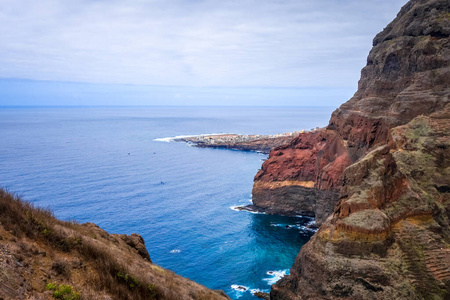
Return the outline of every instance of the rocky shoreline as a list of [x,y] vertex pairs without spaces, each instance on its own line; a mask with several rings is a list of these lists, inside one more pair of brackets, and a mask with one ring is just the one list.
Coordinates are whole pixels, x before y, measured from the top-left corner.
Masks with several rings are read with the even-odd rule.
[[229,134],[210,134],[193,136],[174,138],[173,141],[178,142],[185,142],[201,148],[218,148],[248,151],[255,151],[267,154],[273,149],[277,147],[289,144],[293,139],[303,132],[295,131],[297,132],[286,133],[271,135],[251,135]]

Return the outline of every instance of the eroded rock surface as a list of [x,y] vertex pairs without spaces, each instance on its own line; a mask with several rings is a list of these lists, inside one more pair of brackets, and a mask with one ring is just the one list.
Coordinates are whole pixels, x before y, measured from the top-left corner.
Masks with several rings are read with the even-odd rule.
[[298,182],[310,181],[309,188],[318,194],[324,190],[338,193],[334,203],[318,197],[315,205],[308,196],[299,200],[296,207],[304,207],[304,201],[318,217],[318,204],[333,205],[331,215],[319,217],[324,222],[318,231],[299,253],[289,275],[272,287],[270,299],[450,299],[450,43],[450,2],[446,0],[412,0],[405,5],[395,19],[374,40],[374,46],[368,57],[367,65],[362,71],[359,89],[352,98],[333,113],[326,131],[320,135],[300,136],[285,149],[276,149],[255,178],[254,199],[255,205],[261,202],[268,207],[275,207],[291,194],[274,198],[267,204],[261,194],[260,182],[273,187],[282,186],[281,182],[294,179]]
[[[345,169],[373,149],[381,145],[392,145],[391,129],[407,123],[419,115],[427,115],[444,109],[449,100],[450,89],[449,85],[450,71],[449,63],[450,51],[448,35],[450,29],[449,4],[447,0],[433,1],[417,0],[410,2],[404,6],[394,21],[375,37],[374,46],[368,57],[367,66],[363,68],[358,90],[352,98],[333,113],[327,128],[319,132],[301,134],[288,145],[279,147],[272,151],[255,178],[253,193],[253,201],[254,205],[270,213],[275,212],[289,215],[304,211],[304,207],[311,207],[308,215],[315,215],[319,225],[324,221],[337,203],[339,191],[342,185],[342,176]],[[316,198],[316,203],[311,203],[311,195]]]
[[393,146],[381,146],[371,151],[362,159],[345,170],[339,202],[332,215],[300,252],[291,271],[291,275],[284,278],[273,287],[270,299],[448,299],[450,295],[450,193],[450,104],[445,110],[427,117],[419,116],[406,125],[392,129]]

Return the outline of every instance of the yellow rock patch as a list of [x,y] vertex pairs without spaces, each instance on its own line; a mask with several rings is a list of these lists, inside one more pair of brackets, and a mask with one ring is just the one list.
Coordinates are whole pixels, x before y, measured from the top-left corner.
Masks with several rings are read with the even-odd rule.
[[266,182],[258,181],[254,183],[253,188],[260,189],[274,189],[289,186],[299,186],[307,188],[313,188],[315,183],[312,181],[280,181]]

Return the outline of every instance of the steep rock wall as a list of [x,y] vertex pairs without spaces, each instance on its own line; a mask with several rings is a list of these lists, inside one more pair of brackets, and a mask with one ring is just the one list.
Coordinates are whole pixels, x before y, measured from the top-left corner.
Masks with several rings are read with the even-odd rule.
[[[405,5],[395,19],[374,40],[374,47],[369,55],[367,65],[362,71],[359,88],[354,97],[333,113],[327,130],[334,131],[344,140],[351,162],[340,175],[339,197],[333,211],[310,241],[302,248],[289,274],[272,287],[270,299],[450,299],[450,98],[450,40],[450,2],[446,0],[412,0]],[[317,179],[314,188],[320,189]]]
[[[304,212],[305,206],[310,207],[309,215],[315,215],[319,225],[328,217],[338,200],[338,196],[342,183],[342,174],[347,167],[357,161],[372,149],[385,144],[392,145],[391,128],[407,123],[417,116],[430,114],[443,109],[449,101],[450,55],[449,37],[450,30],[449,3],[445,0],[417,0],[410,2],[404,6],[394,21],[374,38],[374,46],[361,73],[358,90],[353,97],[334,112],[327,128],[316,132],[302,134],[288,145],[273,150],[256,176],[253,191],[253,203],[267,212],[292,215],[298,212]],[[285,182],[314,182],[303,188],[305,197],[291,195],[299,189],[294,189],[295,184],[289,185],[292,192],[275,188]],[[309,200],[312,194],[316,198],[316,202]]]
[[450,150],[450,104],[446,110],[428,117],[422,116],[416,118],[406,125],[394,128],[392,134],[394,146],[381,146],[368,153],[364,158],[347,168],[345,172],[339,202],[332,215],[300,252],[291,270],[291,275],[284,278],[272,288],[271,299],[448,299],[450,294]]

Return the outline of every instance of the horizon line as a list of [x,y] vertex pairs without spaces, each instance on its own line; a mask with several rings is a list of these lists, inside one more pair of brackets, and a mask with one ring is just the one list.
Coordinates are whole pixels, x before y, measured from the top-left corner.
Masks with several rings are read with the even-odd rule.
[[183,85],[158,85],[144,84],[122,83],[104,83],[90,82],[57,80],[35,79],[26,78],[8,77],[0,77],[0,81],[16,81],[29,82],[52,83],[56,83],[88,85],[96,85],[119,86],[142,87],[174,88],[201,88],[224,89],[255,89],[253,88],[262,89],[345,89],[354,88],[354,86],[221,86]]
[[312,108],[323,107],[336,107],[333,105],[314,105],[316,106],[308,105],[0,105],[0,108],[61,108],[86,108],[84,107],[94,108],[111,107],[109,108],[142,107],[238,107],[245,108],[245,107],[249,108],[262,107],[266,108],[273,107],[273,108],[280,107],[308,107]]

